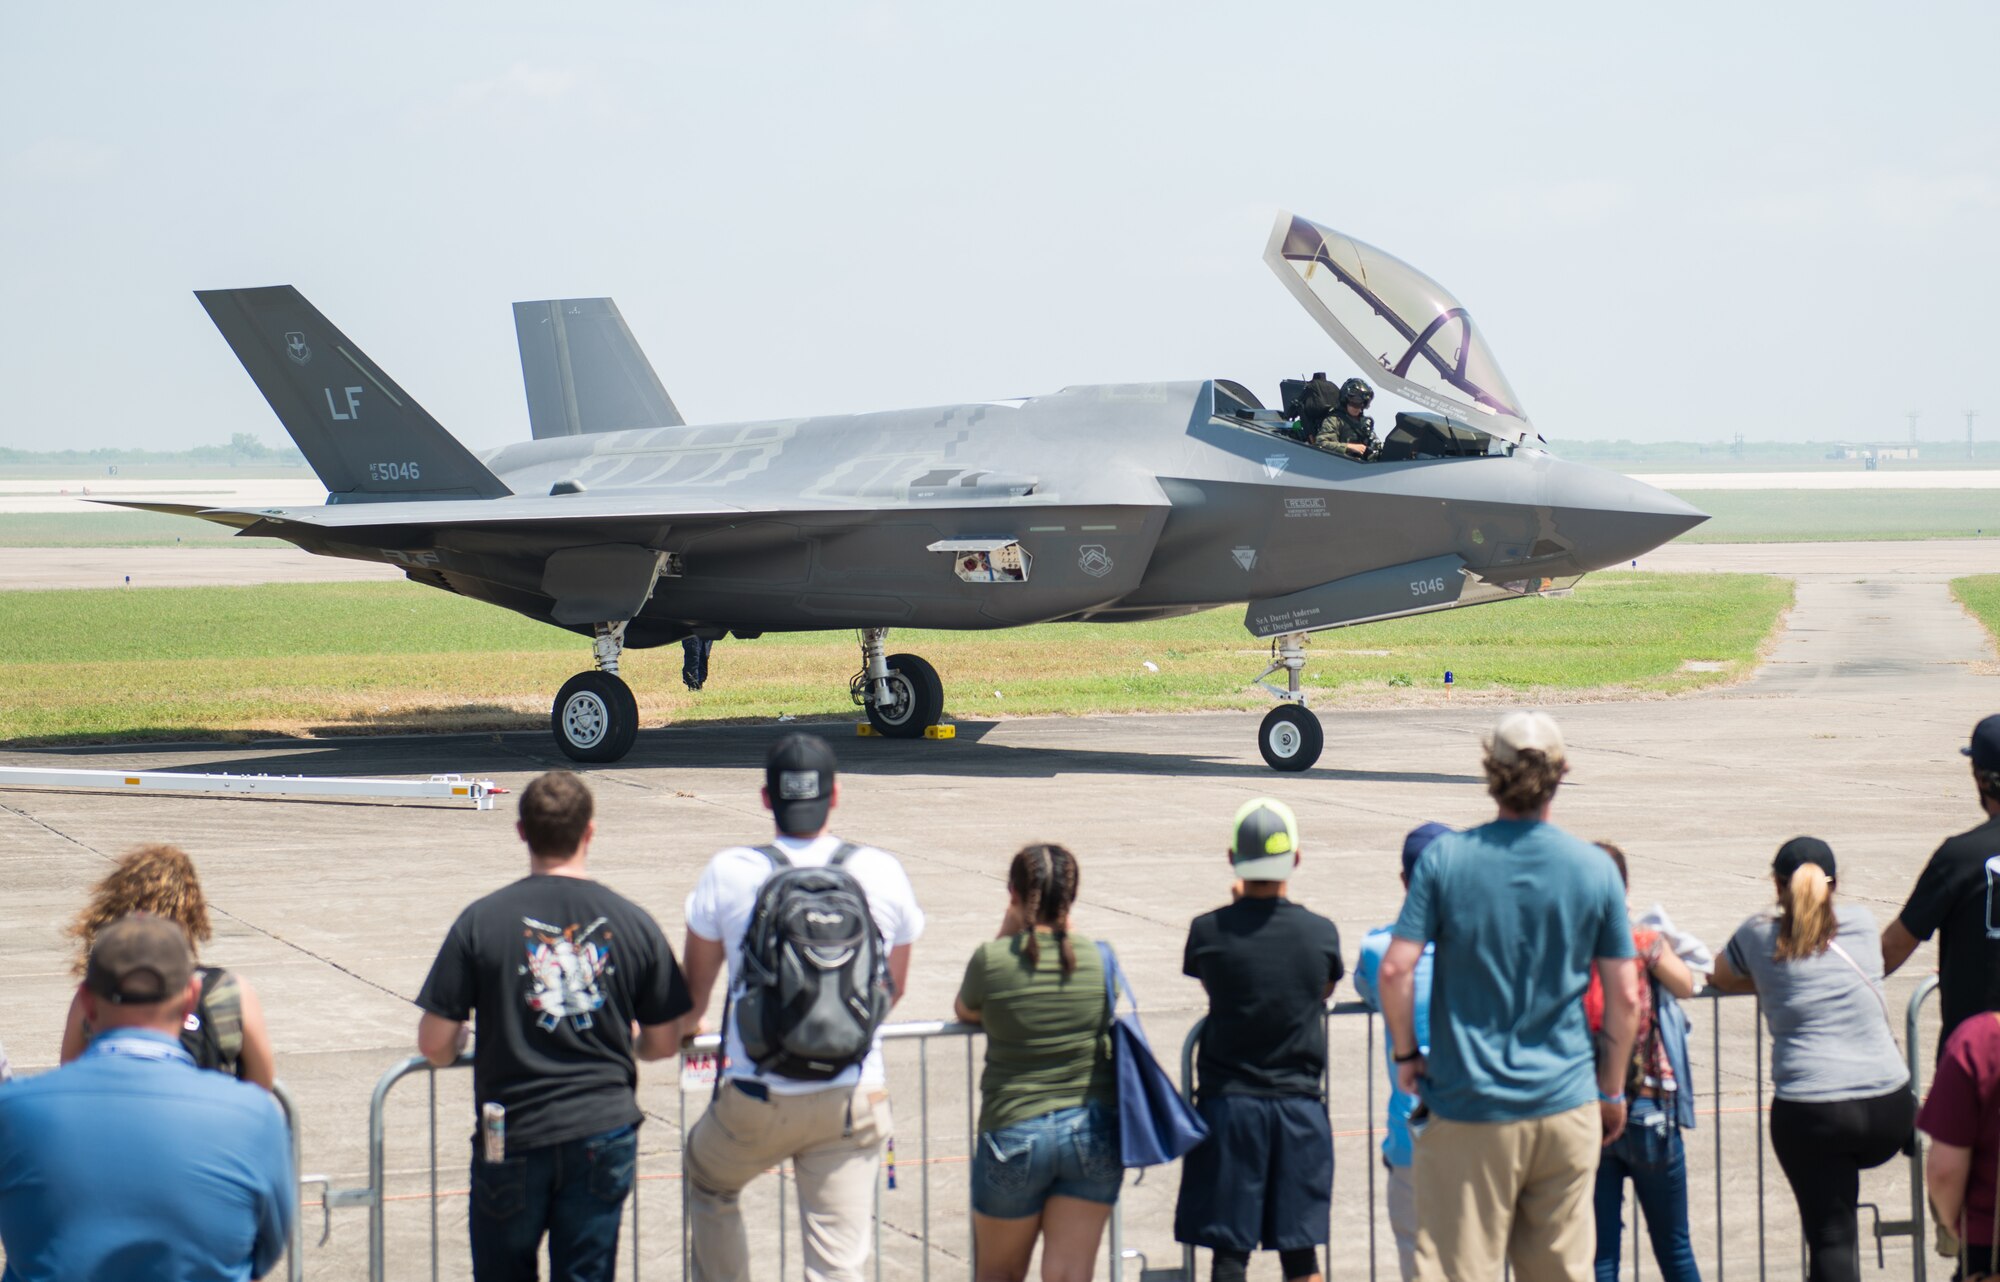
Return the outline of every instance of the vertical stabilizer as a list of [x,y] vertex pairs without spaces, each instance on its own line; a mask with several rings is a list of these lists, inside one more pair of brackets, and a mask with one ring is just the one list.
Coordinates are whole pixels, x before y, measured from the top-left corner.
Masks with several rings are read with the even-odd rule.
[[198,291],[197,297],[328,491],[332,503],[395,499],[502,497],[511,491],[293,287]]
[[610,298],[521,301],[513,305],[525,388],[534,438],[684,425],[681,416]]

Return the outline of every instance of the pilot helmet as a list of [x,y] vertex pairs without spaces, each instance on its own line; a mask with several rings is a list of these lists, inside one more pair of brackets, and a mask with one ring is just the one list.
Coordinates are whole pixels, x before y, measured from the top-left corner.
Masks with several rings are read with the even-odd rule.
[[1356,402],[1364,409],[1371,405],[1374,394],[1373,390],[1367,382],[1357,377],[1348,379],[1341,387],[1341,399],[1343,403]]

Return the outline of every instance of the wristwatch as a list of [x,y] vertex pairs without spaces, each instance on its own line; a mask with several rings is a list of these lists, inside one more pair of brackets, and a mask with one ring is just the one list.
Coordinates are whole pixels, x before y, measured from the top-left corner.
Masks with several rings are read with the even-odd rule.
[[1422,1053],[1420,1049],[1412,1049],[1408,1054],[1393,1054],[1393,1061],[1399,1064],[1412,1062],[1421,1057]]

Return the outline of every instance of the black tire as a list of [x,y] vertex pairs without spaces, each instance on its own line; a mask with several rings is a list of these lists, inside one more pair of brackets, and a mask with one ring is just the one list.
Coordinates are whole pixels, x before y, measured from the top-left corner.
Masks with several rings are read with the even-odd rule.
[[638,728],[637,699],[622,678],[606,672],[593,671],[576,674],[563,685],[552,705],[551,728],[560,750],[570,759],[585,763],[614,762],[624,757],[633,746]]
[[1283,772],[1303,772],[1316,763],[1323,749],[1323,729],[1317,717],[1305,708],[1295,704],[1284,704],[1272,709],[1263,720],[1259,731],[1258,744],[1265,761],[1272,769]]
[[895,654],[887,657],[891,686],[900,697],[896,706],[886,710],[871,702],[866,705],[868,720],[881,737],[905,739],[921,737],[927,727],[937,724],[942,715],[944,706],[942,684],[934,667],[921,657],[911,654]]

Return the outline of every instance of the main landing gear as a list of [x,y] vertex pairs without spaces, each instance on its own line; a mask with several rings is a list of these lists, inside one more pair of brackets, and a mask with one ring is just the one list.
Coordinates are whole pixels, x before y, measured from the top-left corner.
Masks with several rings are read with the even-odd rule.
[[884,654],[888,628],[869,628],[860,630],[863,668],[850,682],[850,693],[855,703],[863,708],[875,733],[888,738],[919,738],[942,717],[944,704],[941,680],[933,666],[916,654]]
[[595,624],[595,670],[577,674],[564,683],[554,701],[551,714],[552,729],[560,749],[573,760],[590,764],[617,761],[628,753],[636,738],[639,717],[635,695],[618,674],[627,620]]
[[[1283,634],[1273,640],[1272,661],[1256,682],[1281,702],[1265,716],[1258,733],[1258,747],[1269,767],[1282,772],[1303,772],[1316,763],[1323,749],[1323,730],[1318,718],[1305,707],[1305,696],[1301,683],[1308,633]],[[1265,679],[1282,669],[1287,673],[1287,688],[1280,690]]]

